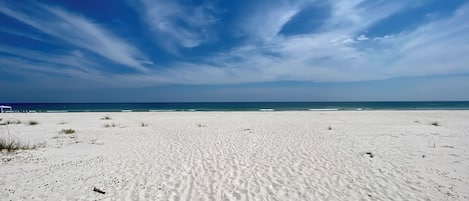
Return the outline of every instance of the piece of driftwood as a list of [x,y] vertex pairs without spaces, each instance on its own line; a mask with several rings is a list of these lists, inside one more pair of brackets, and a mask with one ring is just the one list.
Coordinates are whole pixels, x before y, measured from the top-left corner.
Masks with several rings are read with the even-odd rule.
[[93,191],[103,194],[105,194],[105,192],[95,187],[94,186]]

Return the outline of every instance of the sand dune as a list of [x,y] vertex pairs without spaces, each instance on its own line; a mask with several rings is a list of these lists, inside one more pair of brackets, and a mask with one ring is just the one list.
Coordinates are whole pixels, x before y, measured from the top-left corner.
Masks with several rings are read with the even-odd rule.
[[[312,111],[306,112],[180,112],[117,113],[0,114],[2,120],[38,121],[38,125],[13,124],[0,126],[0,135],[7,138],[8,134],[21,141],[42,146],[34,150],[19,151],[13,154],[2,153],[0,171],[0,200],[226,200],[277,200],[281,201],[308,200],[469,200],[469,111]],[[75,134],[60,134],[60,129],[75,129]],[[94,192],[94,188],[102,190],[105,194]],[[111,120],[100,120],[107,115]],[[439,126],[430,125],[437,121]]]

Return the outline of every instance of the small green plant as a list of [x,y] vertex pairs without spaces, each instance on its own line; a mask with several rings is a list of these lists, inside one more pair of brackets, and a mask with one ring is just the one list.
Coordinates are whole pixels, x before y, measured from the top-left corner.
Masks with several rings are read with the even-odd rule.
[[110,120],[112,119],[108,116],[105,116],[100,119],[102,120]]
[[37,121],[31,120],[32,121],[28,121],[27,124],[31,126],[33,126],[39,124]]
[[436,122],[432,122],[431,125],[436,126],[441,126],[441,124],[439,122],[435,121]]
[[58,133],[65,134],[72,134],[76,132],[74,129],[63,129]]
[[147,123],[143,122],[141,122],[140,125],[142,127],[147,127],[149,125]]

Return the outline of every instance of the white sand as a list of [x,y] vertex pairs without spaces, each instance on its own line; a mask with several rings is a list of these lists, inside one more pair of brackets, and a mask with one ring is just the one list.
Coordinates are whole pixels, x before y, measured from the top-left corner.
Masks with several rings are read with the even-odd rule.
[[[0,114],[4,122],[9,119],[17,119],[22,121],[35,120],[40,124],[35,126],[21,124],[8,126],[11,135],[24,142],[41,145],[45,147],[10,154],[0,153],[0,200],[198,200],[277,200],[281,201],[314,200],[469,200],[469,111],[341,111],[317,112],[238,112],[106,113],[16,114]],[[76,134],[58,134],[62,128],[76,129]],[[7,126],[0,126],[0,136],[7,137]],[[104,128],[105,123],[115,123],[116,127]],[[94,186],[106,192],[102,194],[93,191]],[[107,114],[112,120],[99,120]],[[441,126],[429,125],[435,121],[439,122]],[[148,127],[141,127],[141,122],[147,123]],[[372,159],[366,152],[374,154]]]

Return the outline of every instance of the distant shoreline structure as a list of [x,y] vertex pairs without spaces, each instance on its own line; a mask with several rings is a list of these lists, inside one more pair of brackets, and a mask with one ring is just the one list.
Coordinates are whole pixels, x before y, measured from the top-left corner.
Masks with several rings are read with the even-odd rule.
[[204,103],[200,102],[190,103],[8,103],[8,105],[15,109],[10,112],[37,113],[57,113],[80,112],[201,112],[205,111],[209,112],[224,111],[253,111],[268,112],[291,111],[315,111],[320,112],[339,111],[399,110],[469,110],[469,101],[459,101],[457,102],[208,102]]
[[12,112],[12,106],[4,105],[0,105],[0,113],[5,113]]

